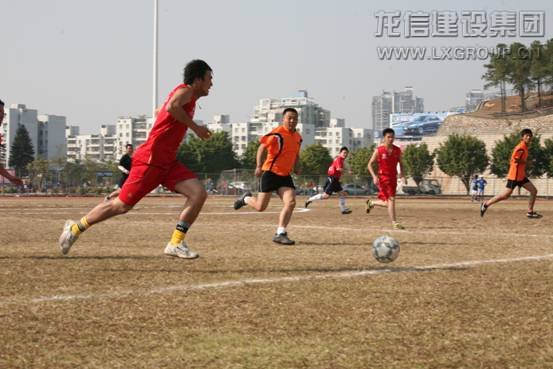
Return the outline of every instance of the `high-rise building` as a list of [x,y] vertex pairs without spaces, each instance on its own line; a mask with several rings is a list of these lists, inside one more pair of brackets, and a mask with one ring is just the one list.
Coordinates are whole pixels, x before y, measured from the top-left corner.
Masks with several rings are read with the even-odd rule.
[[5,161],[3,165],[7,166],[9,162],[11,154],[11,147],[15,138],[17,130],[20,125],[24,126],[28,132],[33,147],[35,159],[39,157],[49,160],[65,160],[66,156],[65,128],[67,119],[63,116],[51,115],[38,115],[37,110],[27,108],[25,104],[12,104],[6,111],[6,119],[5,123],[2,127],[3,131],[3,140],[5,155]]
[[390,114],[395,113],[405,113],[407,114],[420,113],[424,112],[424,99],[414,95],[414,88],[410,86],[406,86],[403,91],[395,92],[397,91],[391,92],[384,91],[380,96],[374,96],[372,102],[372,108],[373,128],[376,133],[380,132],[385,128],[390,127]]
[[381,132],[385,128],[389,127],[390,123],[390,115],[393,111],[393,100],[392,93],[385,91],[381,95],[373,97],[372,102],[372,117],[373,129],[377,132]]
[[116,153],[117,157],[118,157],[124,154],[126,145],[131,144],[136,148],[145,142],[149,133],[153,126],[154,120],[150,117],[143,115],[136,117],[127,116],[119,118],[116,124],[117,150]]

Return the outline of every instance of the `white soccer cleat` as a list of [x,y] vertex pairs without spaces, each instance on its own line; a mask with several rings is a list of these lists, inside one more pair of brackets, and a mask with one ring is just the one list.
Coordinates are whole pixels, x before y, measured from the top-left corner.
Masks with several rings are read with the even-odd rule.
[[59,239],[59,244],[62,254],[65,255],[69,252],[72,246],[76,241],[78,239],[78,235],[74,235],[71,231],[72,226],[77,223],[71,220],[67,220],[64,225],[62,233]]
[[166,247],[164,251],[165,255],[172,256],[180,258],[189,259],[194,259],[200,256],[198,253],[190,250],[183,240],[180,244],[176,245],[169,242]]

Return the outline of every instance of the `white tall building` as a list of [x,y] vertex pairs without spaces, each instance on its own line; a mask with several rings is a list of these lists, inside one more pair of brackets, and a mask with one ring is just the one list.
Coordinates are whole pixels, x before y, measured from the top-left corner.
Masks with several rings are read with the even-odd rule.
[[136,148],[145,142],[149,133],[153,126],[154,120],[150,117],[143,116],[136,117],[120,117],[117,122],[116,127],[117,149],[116,153],[118,157],[124,154],[126,145],[131,144]]
[[71,161],[80,160],[78,161],[91,160],[98,162],[116,161],[118,157],[116,153],[117,147],[117,139],[115,135],[116,127],[115,125],[102,125],[99,134],[77,135],[71,135],[71,133],[79,133],[79,130],[69,126],[66,130],[67,136],[67,159]]
[[11,147],[19,126],[24,125],[29,134],[34,152],[34,158],[41,157],[48,160],[65,160],[66,156],[65,132],[66,119],[64,116],[50,115],[38,115],[37,110],[28,108],[23,104],[13,104],[6,111],[5,123],[2,127],[3,131],[3,143],[5,146],[5,167],[9,163]]

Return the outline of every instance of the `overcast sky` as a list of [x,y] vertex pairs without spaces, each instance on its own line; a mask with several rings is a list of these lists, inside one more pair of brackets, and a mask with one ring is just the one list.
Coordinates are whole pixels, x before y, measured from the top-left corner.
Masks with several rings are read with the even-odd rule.
[[[305,88],[322,106],[332,111],[332,117],[345,117],[348,126],[371,127],[371,97],[385,90],[400,90],[407,85],[414,86],[416,95],[424,98],[426,110],[441,110],[464,104],[464,95],[469,89],[482,87],[483,61],[384,61],[377,59],[376,46],[491,46],[501,42],[511,43],[518,38],[487,37],[478,39],[456,38],[392,38],[374,36],[377,30],[376,11],[411,11],[504,11],[536,10],[545,12],[545,40],[553,37],[553,4],[552,0],[500,1],[390,1],[380,3],[366,0],[204,0],[198,1],[160,0],[159,63],[159,98],[161,104],[169,91],[182,80],[182,69],[187,61],[197,57],[206,60],[214,70],[214,84],[211,95],[201,100],[195,117],[209,122],[214,114],[230,113],[232,121],[246,121],[260,97],[288,97]],[[70,125],[80,125],[85,133],[98,132],[100,124],[114,124],[119,115],[151,114],[152,96],[153,0],[0,0],[0,30],[2,50],[0,54],[0,98],[7,104],[22,103],[44,114],[66,115]],[[522,42],[529,45],[535,38],[521,38]]]

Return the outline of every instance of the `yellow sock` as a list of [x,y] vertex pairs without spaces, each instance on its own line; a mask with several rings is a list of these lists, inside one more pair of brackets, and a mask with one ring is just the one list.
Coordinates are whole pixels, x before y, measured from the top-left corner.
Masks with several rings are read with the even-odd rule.
[[186,233],[179,230],[175,229],[172,235],[170,243],[174,245],[178,245],[179,244],[185,239]]
[[87,220],[85,215],[79,222],[78,222],[72,225],[71,231],[73,235],[79,235],[83,232],[90,227],[90,225]]

